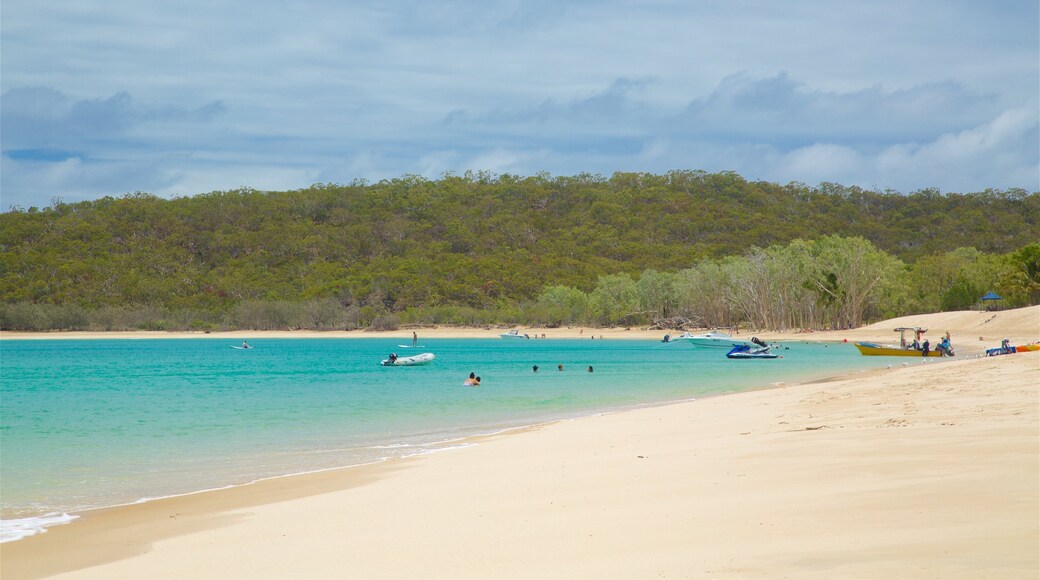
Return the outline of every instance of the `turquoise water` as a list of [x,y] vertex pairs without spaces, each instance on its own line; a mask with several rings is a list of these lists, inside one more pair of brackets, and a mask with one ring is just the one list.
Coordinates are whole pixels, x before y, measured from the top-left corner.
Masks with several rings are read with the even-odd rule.
[[[217,339],[0,341],[0,519],[37,525],[44,514],[67,514],[93,508],[250,482],[262,478],[376,461],[389,457],[424,453],[455,445],[463,437],[542,422],[667,401],[684,400],[880,366],[891,361],[859,355],[852,345],[788,344],[780,349],[781,360],[730,361],[721,350],[643,340],[576,340],[428,339],[422,349],[401,349],[395,339],[258,339],[250,350],[229,349],[238,342]],[[431,351],[437,358],[428,366],[386,368],[378,364],[391,350],[403,356]],[[483,377],[479,388],[461,386],[470,371]]]

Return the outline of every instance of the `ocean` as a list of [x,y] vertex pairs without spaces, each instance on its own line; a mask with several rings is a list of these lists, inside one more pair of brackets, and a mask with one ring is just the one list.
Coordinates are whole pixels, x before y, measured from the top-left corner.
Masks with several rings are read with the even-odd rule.
[[[551,421],[821,378],[891,364],[885,357],[862,357],[851,344],[785,343],[775,349],[783,359],[738,361],[724,358],[725,350],[646,340],[422,339],[420,348],[402,348],[396,338],[256,339],[249,350],[234,349],[238,341],[204,337],[199,339],[87,340],[1,340],[0,345],[0,514],[4,542],[21,538],[85,510],[241,484],[262,479],[428,453],[462,444],[462,439]],[[437,357],[428,366],[384,367],[378,363],[392,351],[403,357],[428,351]],[[462,386],[471,371],[483,379],[479,387]]]

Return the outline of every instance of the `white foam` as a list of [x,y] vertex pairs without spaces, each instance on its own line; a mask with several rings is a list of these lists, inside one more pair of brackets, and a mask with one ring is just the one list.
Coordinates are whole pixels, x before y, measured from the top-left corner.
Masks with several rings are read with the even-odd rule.
[[406,458],[425,455],[429,455],[445,451],[461,449],[476,446],[476,443],[468,443],[470,444],[465,444],[446,447],[442,447],[430,449],[423,451],[403,455],[402,458]]
[[17,519],[0,520],[0,543],[18,540],[38,534],[46,532],[46,527],[56,525],[67,524],[80,516],[63,513],[50,513],[40,516]]

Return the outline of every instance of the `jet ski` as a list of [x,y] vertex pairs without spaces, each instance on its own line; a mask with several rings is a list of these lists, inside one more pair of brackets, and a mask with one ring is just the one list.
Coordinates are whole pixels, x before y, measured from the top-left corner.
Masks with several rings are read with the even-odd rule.
[[736,345],[725,356],[731,359],[774,359],[780,356],[771,352],[769,347],[752,347],[748,345]]

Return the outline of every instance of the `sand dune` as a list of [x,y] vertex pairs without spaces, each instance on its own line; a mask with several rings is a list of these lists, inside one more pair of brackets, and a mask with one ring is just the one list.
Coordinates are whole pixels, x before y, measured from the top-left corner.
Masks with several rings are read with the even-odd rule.
[[886,342],[898,342],[899,335],[892,330],[898,327],[920,327],[928,329],[926,336],[934,343],[946,333],[950,331],[955,347],[962,351],[977,351],[998,346],[1003,338],[1009,338],[1014,345],[1040,341],[1040,305],[1024,308],[1001,311],[962,311],[905,316],[845,331],[833,331],[809,333],[762,333],[773,340],[871,341]]

